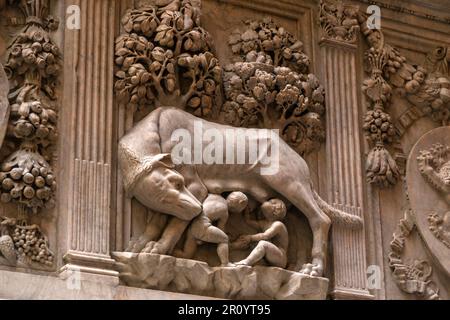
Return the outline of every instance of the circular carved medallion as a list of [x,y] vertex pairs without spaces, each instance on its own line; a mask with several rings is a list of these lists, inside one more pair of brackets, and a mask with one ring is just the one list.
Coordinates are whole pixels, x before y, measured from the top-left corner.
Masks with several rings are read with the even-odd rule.
[[450,127],[448,126],[433,130],[422,137],[414,147],[409,157],[407,169],[407,182],[410,201],[412,210],[415,212],[417,227],[426,245],[435,259],[435,262],[450,276]]

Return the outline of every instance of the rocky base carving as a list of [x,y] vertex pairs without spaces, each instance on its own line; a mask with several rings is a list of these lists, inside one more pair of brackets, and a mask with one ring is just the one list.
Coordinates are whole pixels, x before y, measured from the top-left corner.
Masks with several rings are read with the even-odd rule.
[[295,300],[324,300],[327,294],[329,279],[307,276],[299,273],[272,267],[261,266],[249,267],[242,266],[233,268],[211,267],[206,263],[192,260],[174,258],[169,256],[150,254],[118,253],[113,253],[113,257],[116,261],[116,267],[120,274],[120,280],[127,285],[140,288],[161,290],[210,296],[219,298],[234,299]]

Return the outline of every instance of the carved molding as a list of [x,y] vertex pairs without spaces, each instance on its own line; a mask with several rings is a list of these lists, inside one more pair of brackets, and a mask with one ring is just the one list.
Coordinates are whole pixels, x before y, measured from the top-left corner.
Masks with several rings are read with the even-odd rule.
[[[412,10],[403,6],[396,4],[388,3],[380,1],[372,0],[357,0],[360,2],[365,3],[371,5],[376,5],[382,8],[388,9],[399,13],[404,13],[429,20],[436,21],[441,23],[450,24],[450,18],[440,17],[418,11]],[[440,10],[440,8],[436,8],[435,10]],[[423,5],[422,1],[420,5]]]

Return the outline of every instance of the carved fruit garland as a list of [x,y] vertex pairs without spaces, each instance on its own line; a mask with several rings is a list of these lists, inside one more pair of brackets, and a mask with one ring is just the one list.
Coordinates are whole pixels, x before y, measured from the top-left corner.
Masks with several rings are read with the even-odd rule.
[[[424,115],[441,125],[448,125],[450,120],[450,75],[446,58],[448,49],[440,46],[428,54],[424,66],[414,65],[407,63],[407,59],[400,54],[398,50],[385,43],[383,33],[379,30],[370,30],[366,25],[367,17],[359,11],[358,19],[362,31],[370,47],[366,55],[366,66],[371,78],[364,81],[363,90],[370,104],[370,109],[365,117],[364,129],[370,143],[374,147],[367,158],[367,178],[369,182],[380,187],[394,186],[398,181],[400,176],[400,171],[396,162],[387,150],[388,146],[395,147],[394,143],[417,118]],[[409,123],[405,123],[405,117],[394,123],[386,110],[390,103],[393,94],[405,99],[415,107],[408,109],[408,113],[412,115]]]
[[[393,51],[389,51],[390,47],[385,46],[383,34],[375,30],[368,30],[373,33],[368,36],[371,47],[368,51],[365,56],[370,78],[364,81],[362,90],[370,103],[370,108],[366,115],[363,128],[368,139],[373,148],[369,153],[366,165],[367,177],[368,182],[376,185],[380,187],[387,187],[395,185],[400,177],[400,171],[395,161],[385,147],[392,145],[396,133],[390,115],[386,113],[386,109],[389,105],[392,95],[392,89],[383,76],[385,72],[386,68],[390,68],[391,59],[396,59],[398,55]],[[400,66],[400,62],[395,61],[394,66]],[[368,32],[364,28],[362,32]]]
[[242,61],[231,64],[225,67],[224,81],[225,92],[227,101],[224,105],[222,111],[225,122],[239,127],[260,127],[280,130],[281,137],[302,155],[311,151],[324,140],[324,131],[321,117],[325,111],[324,103],[325,99],[324,89],[315,75],[308,72],[310,61],[303,51],[303,44],[295,38],[283,28],[275,24],[272,19],[268,18],[262,21],[248,21],[246,30],[242,32],[238,30],[231,35],[229,43],[234,54],[240,57]]
[[132,108],[155,106],[176,106],[191,112],[198,116],[211,116],[219,93],[222,74],[217,58],[211,53],[211,41],[208,33],[199,26],[199,9],[195,0],[180,1],[156,1],[156,5],[129,10],[122,19],[123,28],[127,32],[116,39],[116,58],[115,62],[117,67],[115,89],[119,102]]
[[[58,82],[61,54],[59,48],[51,39],[49,32],[57,30],[59,22],[55,19],[48,15],[48,1],[21,1],[17,4],[26,17],[26,24],[23,30],[16,37],[9,48],[9,55],[5,69],[12,87],[8,97],[11,105],[10,117],[5,146],[4,150],[10,149],[17,150],[5,159],[1,166],[0,179],[1,201],[5,203],[16,203],[18,207],[18,214],[19,222],[13,234],[3,234],[2,240],[6,241],[6,237],[11,237],[19,254],[24,254],[29,258],[26,264],[37,263],[48,268],[52,263],[48,258],[53,255],[47,252],[47,239],[41,238],[41,232],[37,226],[26,227],[27,214],[31,212],[38,213],[42,208],[50,209],[55,206],[54,195],[56,188],[56,181],[50,164],[53,159],[53,150],[57,137],[57,109],[55,92]],[[39,237],[32,246],[30,239],[35,236]],[[33,246],[42,246],[42,250],[35,250]],[[39,251],[45,251],[41,256]],[[21,239],[24,231],[25,238]]]

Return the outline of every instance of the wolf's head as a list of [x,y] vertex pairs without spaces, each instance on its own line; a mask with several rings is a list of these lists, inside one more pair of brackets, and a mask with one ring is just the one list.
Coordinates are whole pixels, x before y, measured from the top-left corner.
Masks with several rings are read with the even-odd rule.
[[202,204],[186,187],[184,179],[174,168],[170,154],[160,154],[152,156],[139,157],[133,152],[125,146],[121,145],[119,155],[119,162],[124,178],[124,184],[129,196],[134,197],[145,206],[153,210],[163,213],[175,216],[183,220],[190,221],[201,213],[202,209]]

